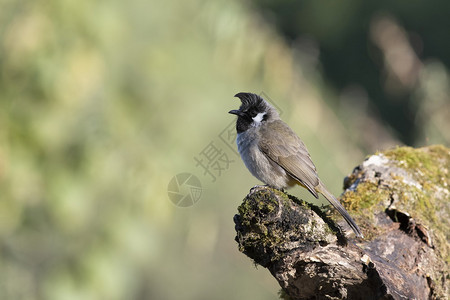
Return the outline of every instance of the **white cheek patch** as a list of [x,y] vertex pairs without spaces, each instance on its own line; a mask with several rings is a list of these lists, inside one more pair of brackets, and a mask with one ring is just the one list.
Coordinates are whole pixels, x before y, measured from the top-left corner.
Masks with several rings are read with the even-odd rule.
[[263,119],[263,118],[266,114],[266,112],[261,112],[263,113],[259,113],[254,117],[252,118],[254,122],[255,125],[260,125],[260,124]]

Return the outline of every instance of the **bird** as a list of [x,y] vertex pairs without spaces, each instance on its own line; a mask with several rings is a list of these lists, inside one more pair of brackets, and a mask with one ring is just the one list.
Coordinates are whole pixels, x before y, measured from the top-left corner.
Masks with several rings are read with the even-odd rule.
[[304,143],[296,134],[280,117],[276,109],[259,95],[253,93],[241,92],[234,96],[241,100],[241,105],[238,110],[232,110],[228,112],[237,116],[236,127],[237,134],[236,141],[239,153],[245,165],[253,176],[269,186],[281,190],[299,185],[305,188],[317,199],[321,193],[343,217],[358,237],[363,238],[363,233],[347,211],[329,190],[325,186],[319,177],[316,168]]

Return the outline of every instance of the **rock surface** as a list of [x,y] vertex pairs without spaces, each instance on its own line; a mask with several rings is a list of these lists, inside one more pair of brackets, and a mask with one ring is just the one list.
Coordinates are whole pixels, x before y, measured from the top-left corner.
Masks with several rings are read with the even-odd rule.
[[370,156],[343,181],[345,190],[340,199],[363,231],[366,240],[345,237],[340,227],[345,228],[345,222],[335,213],[326,215],[321,209],[282,192],[268,187],[253,188],[238,209],[239,213],[235,217],[237,235],[236,239],[242,252],[270,271],[283,289],[283,293],[291,299],[443,299],[448,298],[450,213],[450,150],[441,145],[417,149],[403,147]]

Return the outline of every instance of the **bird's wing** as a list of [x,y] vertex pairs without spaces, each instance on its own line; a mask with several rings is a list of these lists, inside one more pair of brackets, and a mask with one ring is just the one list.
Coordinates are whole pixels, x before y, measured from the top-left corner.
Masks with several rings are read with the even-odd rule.
[[318,197],[315,187],[319,184],[319,180],[315,166],[313,163],[306,147],[299,137],[281,120],[276,120],[278,121],[269,122],[264,126],[261,127],[260,132],[263,137],[258,144],[260,150],[270,159],[281,167],[290,175],[309,190],[317,199]]

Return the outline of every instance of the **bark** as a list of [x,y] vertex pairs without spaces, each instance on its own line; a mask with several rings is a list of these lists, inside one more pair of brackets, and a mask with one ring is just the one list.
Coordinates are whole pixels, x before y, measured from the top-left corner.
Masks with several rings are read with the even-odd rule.
[[267,187],[254,187],[238,208],[239,213],[234,218],[240,251],[271,272],[282,288],[284,299],[448,299],[449,264],[450,202],[450,150],[442,146],[431,146],[422,149],[400,148],[373,155],[356,168],[344,181],[344,192],[339,199],[361,227],[365,236],[364,240],[356,239],[344,222],[329,208],[323,209],[300,200],[281,191]]

